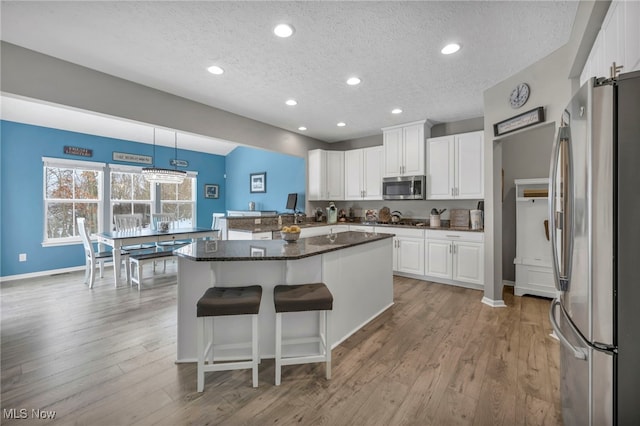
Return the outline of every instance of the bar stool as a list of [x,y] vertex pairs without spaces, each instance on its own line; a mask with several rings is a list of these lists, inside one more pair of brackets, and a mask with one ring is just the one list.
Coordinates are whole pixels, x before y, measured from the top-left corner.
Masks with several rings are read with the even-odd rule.
[[[258,315],[262,293],[262,287],[258,285],[240,287],[212,287],[207,290],[197,303],[197,345],[198,355],[197,378],[197,391],[201,393],[204,389],[204,372],[244,369],[252,369],[253,388],[258,386],[258,366],[259,362],[258,339]],[[251,315],[252,321],[252,338],[251,342],[224,345],[220,344],[214,345],[214,336],[213,319],[217,316],[228,316],[230,315]],[[241,348],[251,348],[252,353],[250,361],[227,362],[214,364],[214,346],[220,348],[226,347]],[[209,363],[205,365],[205,359],[209,354]],[[206,330],[207,321],[211,331]]]
[[[290,365],[321,362],[325,362],[327,380],[331,379],[331,349],[328,330],[329,311],[332,311],[333,299],[332,294],[324,283],[315,283],[311,284],[291,285],[279,285],[274,288],[274,299],[276,315],[275,346],[275,385],[279,385],[281,380],[281,365]],[[319,311],[319,335],[315,337],[287,339],[282,339],[282,314],[288,312],[302,312],[305,311]],[[282,345],[288,345],[310,343],[319,343],[320,354],[300,356],[282,357]]]

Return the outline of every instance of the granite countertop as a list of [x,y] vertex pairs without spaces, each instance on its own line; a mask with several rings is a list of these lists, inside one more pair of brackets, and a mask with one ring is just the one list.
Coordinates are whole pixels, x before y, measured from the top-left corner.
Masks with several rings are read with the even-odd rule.
[[288,243],[282,240],[200,240],[174,251],[177,256],[196,261],[237,261],[286,260],[294,260],[390,238],[393,238],[393,234],[356,232],[344,232],[301,239],[295,242]]
[[[360,225],[384,227],[409,228],[431,230],[462,231],[469,232],[484,232],[484,229],[475,230],[470,228],[460,227],[449,227],[449,220],[442,220],[442,227],[430,227],[428,219],[418,220],[404,220],[399,223],[361,222],[363,221],[345,222],[339,222],[331,224],[323,222],[308,221],[297,225],[303,228],[326,226],[349,225]],[[249,222],[229,226],[229,230],[244,232],[269,232],[278,231],[282,228],[276,224],[254,224]],[[285,226],[292,226],[290,225],[282,225]]]

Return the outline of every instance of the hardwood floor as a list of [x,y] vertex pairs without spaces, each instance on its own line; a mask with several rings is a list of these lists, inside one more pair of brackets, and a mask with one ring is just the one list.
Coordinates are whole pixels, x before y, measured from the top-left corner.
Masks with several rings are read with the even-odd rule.
[[[395,305],[334,350],[332,379],[326,382],[322,364],[283,367],[282,385],[275,388],[273,360],[264,360],[260,367],[260,387],[252,389],[250,370],[207,373],[204,393],[196,393],[195,364],[175,364],[176,344],[176,295],[175,274],[158,276],[146,282],[142,292],[124,287],[113,289],[111,270],[89,290],[83,285],[81,272],[1,284],[1,344],[2,424],[105,425],[265,425],[269,424],[342,425],[561,425],[559,398],[559,343],[548,335],[551,331],[547,315],[550,300],[504,294],[508,308],[491,308],[481,303],[482,292],[398,277],[394,279]],[[54,420],[34,420],[32,409],[56,411]],[[28,419],[17,420],[24,408]]]

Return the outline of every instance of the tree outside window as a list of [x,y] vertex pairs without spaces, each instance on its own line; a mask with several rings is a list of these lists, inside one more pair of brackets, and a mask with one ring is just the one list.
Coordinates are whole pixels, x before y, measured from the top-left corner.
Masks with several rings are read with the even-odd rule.
[[89,170],[78,167],[66,167],[44,166],[45,182],[45,241],[51,242],[77,239],[79,235],[77,231],[76,218],[84,217],[90,232],[96,232],[100,229],[99,216],[100,207],[102,203],[102,171]]
[[152,209],[152,197],[151,184],[143,177],[141,173],[133,172],[127,172],[113,171],[110,173],[111,179],[110,183],[111,201],[111,228],[114,229],[114,215],[123,214],[142,214],[142,225],[146,227],[150,224]]
[[196,177],[186,177],[181,184],[160,184],[161,213],[170,213],[175,215],[177,219],[176,227],[183,228],[195,227],[195,197]]

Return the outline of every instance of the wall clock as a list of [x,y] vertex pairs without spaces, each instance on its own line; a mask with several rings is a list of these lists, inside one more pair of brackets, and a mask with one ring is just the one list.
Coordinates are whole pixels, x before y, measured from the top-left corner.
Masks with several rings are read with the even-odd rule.
[[524,105],[527,101],[529,97],[530,93],[530,89],[527,83],[519,83],[513,90],[510,95],[509,100],[510,104],[512,108],[519,108]]

